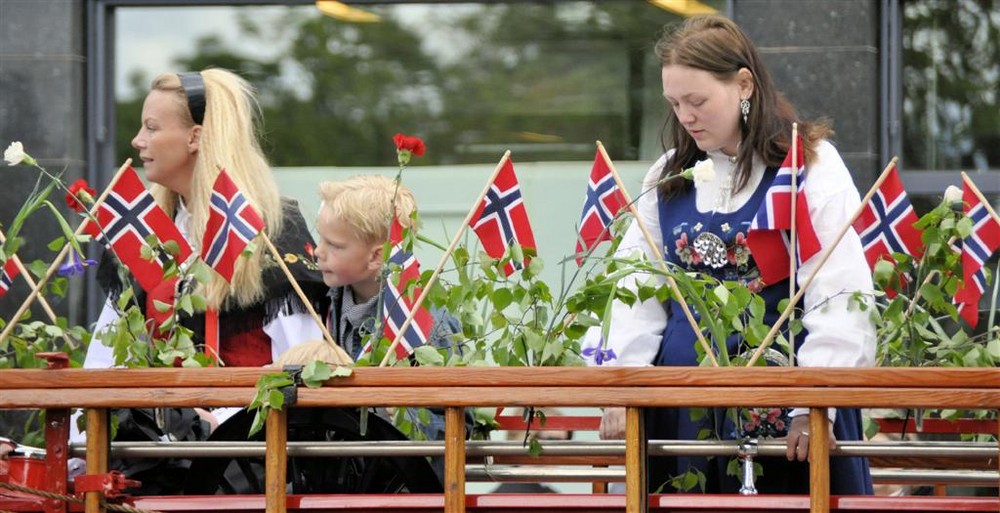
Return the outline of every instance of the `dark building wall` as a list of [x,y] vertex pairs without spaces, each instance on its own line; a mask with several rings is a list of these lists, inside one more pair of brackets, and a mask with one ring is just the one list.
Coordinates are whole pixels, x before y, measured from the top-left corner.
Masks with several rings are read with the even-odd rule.
[[[5,148],[13,141],[21,141],[28,153],[50,172],[62,172],[67,184],[83,175],[86,161],[85,149],[86,111],[86,10],[84,0],[0,0],[0,144]],[[0,179],[0,221],[5,231],[35,184],[38,171],[25,166],[9,167],[4,164]],[[36,213],[22,231],[25,246],[17,253],[26,263],[38,259],[50,262],[56,255],[46,248],[49,243],[61,235],[58,225],[48,210]],[[10,319],[30,289],[22,278],[18,278],[12,291],[0,299],[0,318]],[[82,286],[75,281],[67,299],[48,298],[59,315],[73,314],[70,321],[74,321],[80,309],[69,305],[81,305],[83,295]],[[51,195],[52,202],[68,216],[62,192]],[[32,309],[34,318],[43,318],[44,312],[36,306]]]
[[740,24],[758,46],[775,82],[797,108],[801,117],[808,119],[823,117],[831,119],[835,133],[834,141],[863,194],[884,166],[879,149],[879,99],[880,95],[879,4],[873,0],[733,0],[733,19]]

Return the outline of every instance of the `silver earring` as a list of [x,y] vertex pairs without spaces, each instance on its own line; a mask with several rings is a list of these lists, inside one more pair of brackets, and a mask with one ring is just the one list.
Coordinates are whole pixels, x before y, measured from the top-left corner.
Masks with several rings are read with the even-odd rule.
[[745,125],[748,121],[748,117],[750,109],[750,103],[748,99],[740,99],[739,106],[743,119]]

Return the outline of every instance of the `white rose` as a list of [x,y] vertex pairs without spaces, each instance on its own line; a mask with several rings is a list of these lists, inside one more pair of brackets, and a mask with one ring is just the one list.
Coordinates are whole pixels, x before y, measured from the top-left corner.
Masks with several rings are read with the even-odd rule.
[[713,161],[710,158],[697,163],[691,170],[692,172],[692,177],[696,186],[705,183],[710,182],[715,180],[715,174]]
[[959,203],[963,201],[963,190],[953,185],[949,185],[944,192],[943,198],[946,203],[950,204]]
[[14,166],[19,164],[25,160],[26,155],[24,151],[22,143],[18,141],[14,141],[8,146],[4,152],[4,159],[9,166]]

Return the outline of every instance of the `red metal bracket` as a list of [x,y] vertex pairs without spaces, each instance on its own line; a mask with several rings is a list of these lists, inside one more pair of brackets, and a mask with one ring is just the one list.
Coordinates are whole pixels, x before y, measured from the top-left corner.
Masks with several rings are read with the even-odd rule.
[[111,471],[105,474],[96,474],[92,475],[88,474],[77,476],[74,480],[74,494],[81,495],[87,492],[101,492],[108,498],[115,498],[125,495],[124,490],[140,486],[141,482],[134,480],[128,479],[121,472],[115,471]]

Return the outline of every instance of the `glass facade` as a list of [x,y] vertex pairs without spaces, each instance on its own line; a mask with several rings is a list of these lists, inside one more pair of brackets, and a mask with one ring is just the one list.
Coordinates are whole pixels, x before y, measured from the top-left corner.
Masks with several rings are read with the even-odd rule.
[[[131,155],[130,140],[137,126],[143,93],[154,73],[217,66],[237,70],[252,81],[260,91],[268,154],[276,166],[361,166],[394,165],[395,155],[384,147],[396,131],[422,135],[433,150],[420,164],[439,165],[493,162],[508,148],[522,161],[572,161],[593,159],[595,138],[602,140],[615,160],[655,159],[661,152],[659,133],[663,112],[659,71],[651,47],[665,24],[681,19],[680,15],[649,2],[626,1],[593,1],[442,4],[377,4],[354,8],[379,20],[362,23],[326,16],[313,6],[119,7],[115,15],[116,153],[119,160]],[[710,10],[722,8],[724,1],[691,2]],[[161,19],[162,33],[142,20]]]

